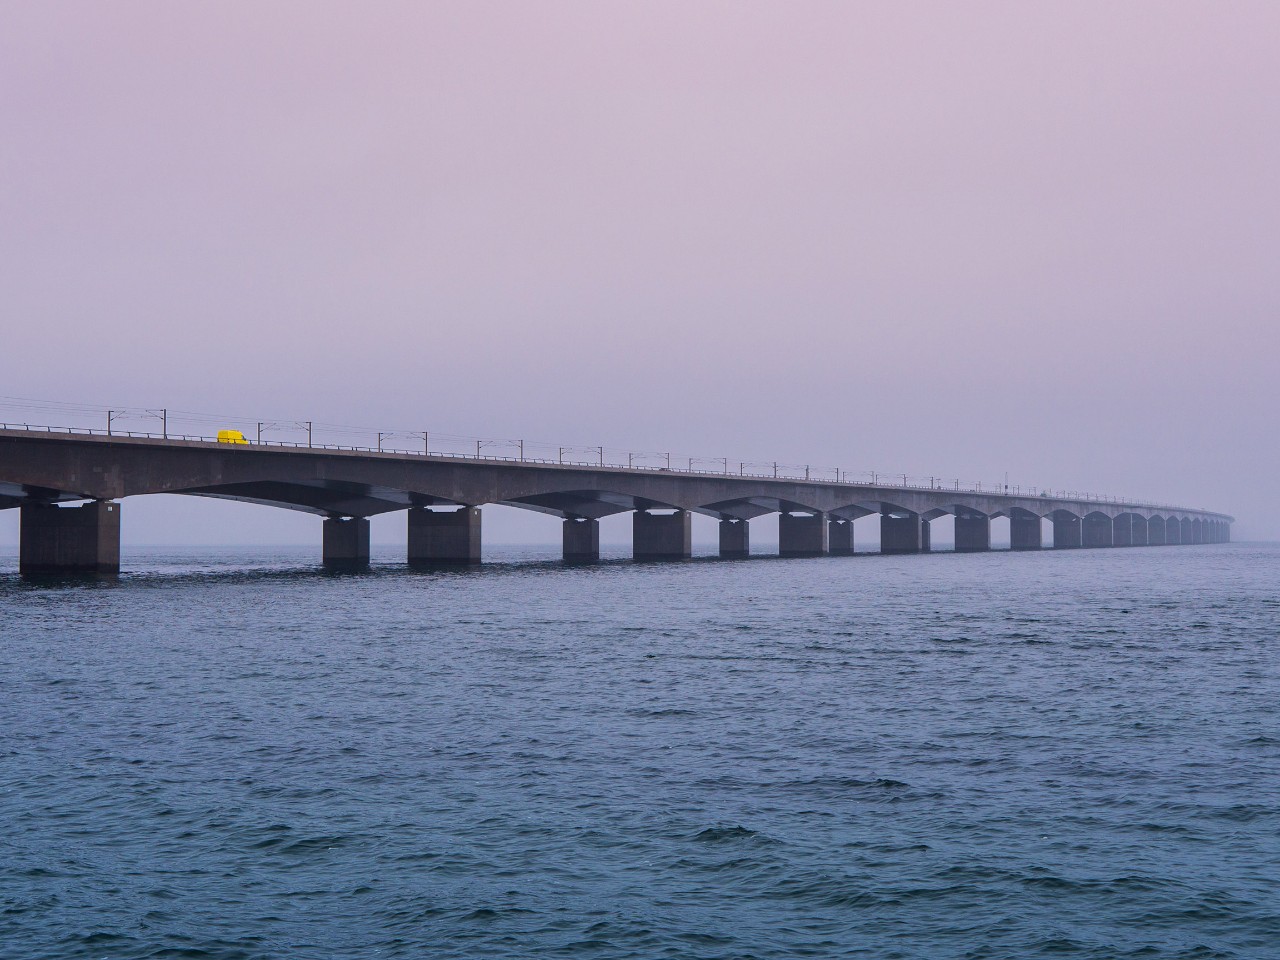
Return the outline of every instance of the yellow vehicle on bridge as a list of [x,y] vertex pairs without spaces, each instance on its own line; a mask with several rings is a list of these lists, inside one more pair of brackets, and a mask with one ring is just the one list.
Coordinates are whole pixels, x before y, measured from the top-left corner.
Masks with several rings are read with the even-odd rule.
[[240,444],[248,444],[249,442],[245,437],[241,431],[232,429],[224,429],[218,431],[217,438],[217,443]]

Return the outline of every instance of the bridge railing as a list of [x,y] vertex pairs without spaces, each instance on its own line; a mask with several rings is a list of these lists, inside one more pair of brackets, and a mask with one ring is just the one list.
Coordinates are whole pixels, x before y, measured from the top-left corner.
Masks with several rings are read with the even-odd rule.
[[[726,458],[673,457],[668,453],[622,452],[603,447],[558,447],[556,457],[538,456],[520,440],[474,440],[475,450],[430,450],[430,434],[379,433],[376,446],[253,437],[230,443],[211,435],[129,430],[0,422],[0,430],[205,443],[228,449],[243,447],[349,452],[439,459],[546,465],[656,473],[674,473],[704,477],[739,477],[873,488],[1038,498],[1175,510],[1201,509],[1084,491],[978,481],[827,468],[768,461],[736,461]],[[390,441],[408,438],[422,439],[423,447],[416,449],[393,446]]]

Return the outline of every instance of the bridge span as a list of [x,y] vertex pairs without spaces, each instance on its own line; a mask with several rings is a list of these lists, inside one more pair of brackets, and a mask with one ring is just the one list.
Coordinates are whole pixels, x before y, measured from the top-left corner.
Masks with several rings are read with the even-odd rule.
[[750,548],[748,520],[777,513],[781,556],[851,555],[854,519],[879,514],[881,553],[908,554],[931,550],[930,521],[952,514],[957,552],[989,551],[992,518],[1008,517],[1012,550],[1042,549],[1042,517],[1051,520],[1055,549],[1227,542],[1233,518],[1222,513],[1109,498],[1060,496],[857,482],[744,476],[722,472],[530,462],[507,459],[335,449],[0,428],[0,508],[20,509],[20,570],[24,573],[117,572],[120,564],[121,503],[126,497],[162,493],[224,498],[308,512],[322,518],[322,562],[333,568],[359,568],[369,561],[369,517],[399,509],[407,512],[407,562],[424,565],[479,563],[481,555],[482,505],[498,504],[542,512],[562,519],[563,556],[570,563],[599,559],[599,518],[632,511],[633,556],[641,560],[679,560],[691,556],[691,513],[718,519],[721,557],[747,557]]

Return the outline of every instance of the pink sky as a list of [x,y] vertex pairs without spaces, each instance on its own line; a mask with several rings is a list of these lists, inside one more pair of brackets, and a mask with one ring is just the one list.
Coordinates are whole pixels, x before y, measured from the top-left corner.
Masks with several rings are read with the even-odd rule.
[[995,477],[1174,500],[1236,513],[1239,536],[1277,538],[1277,253],[1280,249],[1280,5],[1273,3],[1020,3],[108,3],[0,2],[0,278],[5,314],[0,394],[431,429],[966,477]]

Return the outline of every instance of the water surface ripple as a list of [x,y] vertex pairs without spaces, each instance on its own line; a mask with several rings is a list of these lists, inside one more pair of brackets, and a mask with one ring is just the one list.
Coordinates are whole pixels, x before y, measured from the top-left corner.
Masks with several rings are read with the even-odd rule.
[[125,558],[131,572],[115,583],[27,585],[0,564],[0,956],[18,958],[796,958],[1260,958],[1280,956],[1280,684],[1277,667],[1280,547],[1236,545],[1052,553],[630,564],[565,569],[517,549],[478,572],[408,573],[387,554],[370,575],[326,576],[301,551],[146,553]]

